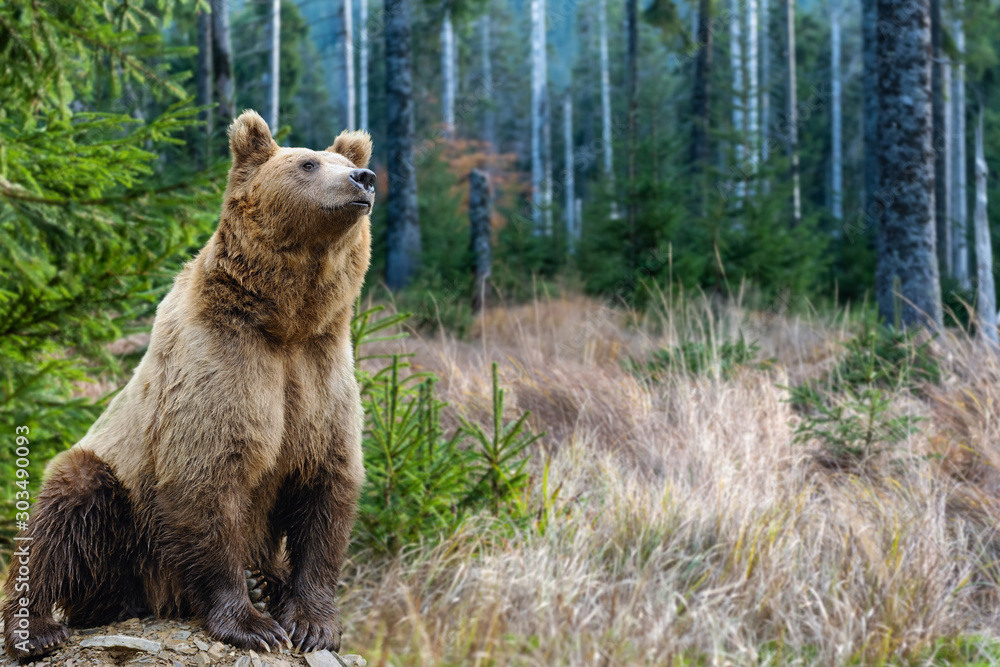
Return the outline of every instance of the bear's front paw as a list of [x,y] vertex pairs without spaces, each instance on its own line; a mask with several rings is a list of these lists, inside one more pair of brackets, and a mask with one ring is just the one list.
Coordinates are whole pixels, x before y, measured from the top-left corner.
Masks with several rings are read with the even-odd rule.
[[342,630],[339,612],[334,606],[330,605],[323,608],[311,608],[300,600],[292,598],[282,607],[277,618],[282,627],[286,629],[294,647],[304,653],[326,649],[337,653],[340,649]]
[[50,617],[32,615],[27,618],[26,627],[21,627],[24,619],[10,618],[8,627],[4,628],[5,648],[8,655],[15,658],[31,657],[44,655],[63,645],[69,636],[70,632],[68,627]]
[[254,609],[248,606],[236,612],[226,609],[209,614],[205,621],[206,631],[216,639],[242,649],[265,650],[280,649],[281,645],[292,646],[288,636],[278,623]]

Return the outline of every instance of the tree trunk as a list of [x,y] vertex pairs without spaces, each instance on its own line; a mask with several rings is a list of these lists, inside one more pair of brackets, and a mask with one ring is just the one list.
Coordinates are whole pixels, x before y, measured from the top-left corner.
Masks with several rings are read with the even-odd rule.
[[[552,166],[554,161],[552,151],[552,113],[546,84],[543,110],[542,127],[543,147],[542,162],[544,166],[543,191],[544,230],[546,235],[552,234],[553,230],[552,208],[553,202],[553,185]],[[545,70],[547,79],[547,58],[544,72]]]
[[878,31],[879,88],[879,158],[880,188],[886,207],[883,217],[884,246],[878,260],[879,286],[888,288],[877,293],[880,314],[887,322],[903,326],[918,325],[941,327],[942,315],[937,257],[935,249],[934,152],[931,80],[930,18],[927,0],[878,0],[879,25],[891,25],[895,29]]
[[742,28],[743,20],[741,0],[729,0],[730,16],[730,68],[732,79],[732,132],[734,144],[734,167],[732,171],[736,180],[735,192],[738,200],[742,201],[745,193],[744,171],[745,163],[746,134],[744,112],[745,107],[743,77],[745,64],[742,49]]
[[454,113],[455,103],[455,81],[454,30],[450,10],[445,10],[441,31],[442,73],[443,92],[442,99],[442,119],[444,136],[449,139],[453,138],[455,119]]
[[832,121],[832,210],[834,218],[839,221],[843,219],[842,203],[843,199],[842,190],[842,91],[841,68],[841,8],[839,0],[831,0],[831,53],[832,107],[831,111]]
[[752,181],[747,185],[750,196],[754,195],[754,181],[757,176],[759,147],[759,111],[758,102],[759,90],[758,83],[759,79],[758,22],[758,9],[757,0],[747,0],[746,11],[746,20],[747,24],[746,39],[747,47],[745,61],[747,87],[745,107],[746,111],[746,128],[747,162],[745,171]]
[[796,62],[795,20],[794,0],[783,0],[783,16],[786,29],[785,33],[784,52],[786,67],[786,97],[787,101],[786,120],[786,144],[790,162],[790,177],[792,185],[793,226],[797,226],[801,221],[801,204],[798,141]]
[[[605,177],[609,180],[613,180],[613,171],[612,167],[613,153],[611,124],[611,112],[609,58],[606,0],[600,0],[599,5],[600,57],[601,69],[602,130],[603,153]],[[701,0],[710,6],[711,0]]]
[[420,261],[421,245],[416,176],[413,149],[414,119],[412,94],[413,90],[411,66],[411,21],[409,0],[385,0],[385,23],[384,28],[386,60],[387,163],[390,169],[387,208],[387,244],[386,283],[392,289],[400,289],[410,282]]
[[368,25],[368,0],[359,0],[360,6],[359,61],[359,109],[360,115],[359,128],[369,130],[369,112],[368,103],[369,99],[368,90],[369,66]]
[[545,47],[545,15],[544,0],[531,0],[532,46],[532,110],[531,114],[532,124],[532,186],[533,220],[536,234],[543,234],[545,225],[545,171],[544,158],[545,150],[546,90],[547,76]]
[[[879,105],[878,90],[878,0],[862,0],[862,41],[863,79],[862,84],[863,110],[864,178],[863,182],[864,194],[863,203],[864,229],[868,230],[878,225],[881,217],[878,193],[879,183],[878,160],[878,109]],[[881,255],[881,249],[877,254]]]
[[[198,51],[196,70],[196,105],[201,106],[212,105],[212,17],[209,12],[202,10],[198,12],[197,27]],[[202,131],[202,142],[197,151],[200,168],[206,168],[211,152],[211,142],[213,131],[213,115],[212,108],[199,112],[199,119],[204,125]]]
[[346,90],[345,99],[345,127],[350,130],[356,129],[355,118],[355,79],[354,66],[353,15],[352,0],[343,0],[342,8],[344,57],[345,86]]
[[626,0],[627,20],[627,52],[628,114],[628,188],[629,268],[634,269],[637,263],[638,245],[637,228],[636,175],[637,104],[638,100],[638,17],[637,0]]
[[952,271],[962,289],[969,289],[969,256],[967,244],[967,221],[968,215],[967,192],[965,76],[964,56],[965,52],[965,40],[963,18],[964,4],[961,0],[957,0],[955,7],[954,40],[960,58],[952,71],[951,109],[952,139],[952,158],[950,167],[952,175],[951,200],[952,237]]
[[[218,115],[224,126],[228,126],[235,117],[235,105],[232,52],[230,34],[228,4],[227,0],[211,0],[212,14],[212,54],[214,81],[214,91]],[[228,152],[228,145],[224,148]]]
[[989,222],[987,214],[987,164],[984,157],[983,138],[984,107],[980,104],[975,136],[975,211],[974,215],[975,243],[977,262],[977,293],[976,297],[978,324],[978,331],[995,344],[997,343],[997,311],[992,263],[992,249]]
[[[692,132],[691,155],[692,173],[702,174],[707,170],[710,158],[709,145],[713,37],[712,14],[712,0],[699,0],[697,39],[698,50],[695,63],[694,86],[692,97]],[[699,185],[699,205],[702,216],[706,211],[707,188],[703,180]]]
[[761,129],[760,146],[760,156],[762,162],[766,162],[769,156],[770,148],[770,56],[770,23],[769,8],[770,0],[760,0],[760,21],[759,30],[760,52],[760,86],[761,90],[760,101],[760,125]]
[[493,86],[491,56],[491,25],[490,16],[487,11],[481,18],[481,38],[482,100],[484,108],[483,123],[483,138],[488,144],[490,152],[497,152],[496,141],[496,116],[493,98]]
[[939,268],[943,275],[953,275],[949,208],[950,166],[950,156],[949,145],[950,135],[948,107],[945,97],[948,91],[948,66],[942,48],[942,19],[941,0],[930,0],[932,58],[932,73],[933,144],[935,159],[935,202],[936,246]]
[[469,205],[470,227],[470,242],[473,260],[473,284],[472,307],[476,313],[486,305],[486,283],[491,274],[491,219],[489,182],[486,174],[478,169],[472,169],[469,178],[470,186]]
[[270,110],[269,123],[272,133],[278,132],[280,93],[280,12],[281,0],[272,0],[272,7],[270,27],[271,37],[270,68],[270,91],[269,100]]
[[570,254],[574,254],[579,237],[578,222],[575,218],[575,184],[574,161],[573,124],[573,109],[571,92],[567,90],[564,97],[563,107],[564,123],[564,159],[565,167],[563,187],[564,191],[564,207],[568,249]]

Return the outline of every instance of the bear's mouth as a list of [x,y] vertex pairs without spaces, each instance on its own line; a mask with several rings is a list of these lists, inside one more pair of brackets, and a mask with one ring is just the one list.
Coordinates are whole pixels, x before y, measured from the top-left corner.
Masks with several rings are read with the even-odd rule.
[[320,209],[327,212],[336,212],[343,211],[347,209],[362,208],[370,209],[372,206],[372,202],[367,199],[356,199],[340,205],[328,205],[320,206]]

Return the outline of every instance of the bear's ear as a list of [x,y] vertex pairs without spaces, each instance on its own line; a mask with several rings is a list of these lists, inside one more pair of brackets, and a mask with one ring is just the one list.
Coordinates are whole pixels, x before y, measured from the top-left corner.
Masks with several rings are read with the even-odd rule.
[[268,125],[259,114],[252,110],[246,110],[233,122],[228,131],[234,166],[254,165],[258,166],[264,163],[277,151],[278,147],[273,139]]
[[342,155],[351,161],[357,168],[366,168],[370,161],[372,150],[372,140],[368,132],[363,130],[351,131],[344,131],[337,137],[333,145],[328,148],[327,152],[334,152]]

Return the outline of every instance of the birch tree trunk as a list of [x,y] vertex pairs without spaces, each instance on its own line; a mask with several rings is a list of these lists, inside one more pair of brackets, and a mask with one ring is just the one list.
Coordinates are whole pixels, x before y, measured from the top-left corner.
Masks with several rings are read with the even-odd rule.
[[355,89],[353,23],[353,15],[352,0],[343,0],[342,8],[344,57],[345,83],[346,92],[345,99],[346,112],[345,117],[346,128],[350,130],[356,129],[355,118]]
[[390,171],[387,207],[387,244],[386,283],[392,289],[399,289],[407,285],[416,271],[421,256],[421,245],[416,176],[413,151],[414,120],[413,113],[411,57],[411,24],[409,0],[385,0],[385,22],[384,29],[386,60],[387,157]]
[[980,103],[975,135],[975,203],[974,222],[975,244],[977,263],[977,294],[976,298],[978,323],[978,331],[994,344],[998,342],[997,329],[997,311],[992,263],[992,249],[989,222],[987,214],[987,164],[984,157],[983,122],[985,110]]
[[545,47],[545,15],[544,0],[531,0],[532,44],[532,178],[533,216],[536,235],[545,232],[545,196],[546,188],[545,179],[546,167],[544,163],[545,154],[547,105],[546,92],[547,75]]
[[793,226],[797,226],[801,221],[801,202],[798,145],[797,84],[796,74],[795,33],[795,0],[783,0],[784,21],[786,28],[785,40],[786,88],[787,109],[786,118],[786,142],[791,168],[793,219]]
[[935,157],[935,212],[937,253],[939,268],[943,275],[953,275],[949,205],[950,169],[950,154],[949,145],[950,135],[948,106],[945,98],[948,92],[948,65],[942,49],[942,19],[941,0],[930,0],[932,55],[932,77],[933,145]]
[[359,0],[359,17],[360,21],[359,34],[359,128],[368,130],[369,126],[369,99],[368,90],[369,68],[368,21],[368,0]]
[[[602,129],[603,156],[605,177],[609,183],[613,182],[613,157],[611,115],[610,82],[606,0],[599,0],[599,7],[600,58],[601,72]],[[710,3],[711,0],[700,0],[704,3]]]
[[927,0],[878,0],[879,25],[891,25],[895,29],[878,31],[879,87],[879,191],[892,194],[885,199],[886,208],[883,216],[884,246],[878,258],[879,288],[877,298],[880,314],[887,322],[903,326],[924,325],[937,329],[943,324],[935,238],[935,213],[934,190],[935,153],[933,145],[933,130],[931,76],[930,12]]
[[952,71],[951,107],[952,139],[951,144],[952,148],[951,171],[952,176],[951,199],[952,241],[952,265],[953,273],[962,289],[969,289],[969,254],[967,244],[967,220],[968,216],[967,193],[966,116],[965,91],[965,38],[963,20],[964,4],[962,0],[957,0],[955,8],[954,39],[959,58]]
[[442,98],[442,121],[445,138],[453,138],[455,119],[454,115],[455,95],[455,78],[454,33],[450,10],[446,10],[442,21],[441,38],[442,66],[443,93]]
[[565,168],[563,185],[564,191],[564,207],[568,249],[570,254],[574,254],[579,237],[578,222],[575,218],[575,185],[573,131],[573,110],[571,93],[568,89],[565,94],[563,103],[564,157]]
[[[205,106],[212,104],[212,16],[208,11],[202,10],[198,12],[197,25],[198,52],[196,67],[196,105]],[[205,125],[201,131],[203,140],[198,150],[199,165],[203,168],[207,166],[208,158],[211,154],[211,143],[213,132],[213,113],[210,108],[199,113],[199,120]]]
[[215,98],[218,104],[217,111],[223,125],[227,126],[235,117],[235,106],[232,53],[228,8],[228,0],[211,0],[212,14],[212,54]]
[[272,0],[272,7],[270,27],[271,35],[270,70],[270,91],[269,100],[270,110],[269,123],[272,133],[278,132],[279,111],[280,69],[280,8],[281,0]]
[[841,11],[840,0],[831,0],[831,52],[832,106],[831,111],[832,123],[832,212],[835,219],[839,221],[843,219],[842,200],[842,95],[841,62]]

